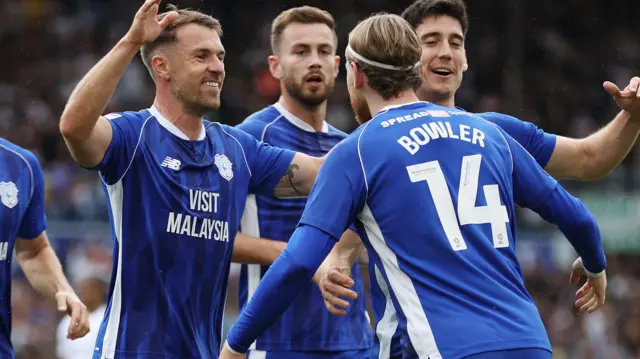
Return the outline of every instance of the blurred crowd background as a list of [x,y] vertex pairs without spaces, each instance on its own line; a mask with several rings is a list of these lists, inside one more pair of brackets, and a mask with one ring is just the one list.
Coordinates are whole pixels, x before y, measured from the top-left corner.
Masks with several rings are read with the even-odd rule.
[[[0,5],[0,50],[2,54],[0,77],[0,135],[37,153],[45,171],[49,234],[71,281],[95,310],[92,332],[96,333],[109,280],[112,248],[105,199],[98,176],[73,164],[56,127],[65,102],[78,80],[126,31],[141,0],[1,0]],[[640,3],[627,0],[590,1],[576,0],[468,0],[470,27],[466,44],[470,67],[457,97],[457,105],[471,112],[500,111],[537,124],[545,131],[571,137],[585,137],[610,121],[618,111],[614,103],[602,88],[602,81],[609,80],[624,88],[633,75],[640,75],[640,29],[637,25]],[[519,212],[518,251],[530,290],[537,302],[554,346],[554,359],[640,359],[640,260],[640,207],[637,154],[637,145],[621,166],[605,179],[594,183],[563,183],[576,195],[583,199],[599,220],[608,252],[610,284],[609,303],[601,312],[589,315],[578,314],[573,306],[576,289],[568,284],[568,272],[574,254],[560,233],[529,211]],[[224,29],[223,42],[228,52],[221,110],[210,115],[210,119],[232,125],[277,99],[280,87],[267,70],[270,21],[283,9],[304,4],[318,6],[333,13],[339,30],[339,54],[343,53],[349,29],[369,14],[382,11],[399,13],[410,4],[410,0],[254,0],[173,0],[177,6],[197,8],[220,19]],[[16,268],[13,286],[13,343],[20,359],[72,358],[74,351],[58,327],[62,317],[55,309],[55,303],[35,294],[14,262]],[[153,98],[153,85],[140,59],[133,60],[106,111],[133,110],[149,107]],[[355,127],[342,72],[330,101],[328,122],[348,132]],[[236,313],[236,271],[232,275],[225,327],[233,323]]]

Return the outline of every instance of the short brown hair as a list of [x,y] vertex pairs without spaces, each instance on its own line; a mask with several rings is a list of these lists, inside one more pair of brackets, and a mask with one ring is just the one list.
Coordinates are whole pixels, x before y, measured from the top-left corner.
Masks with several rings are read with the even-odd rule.
[[178,17],[171,25],[167,26],[153,42],[147,43],[142,46],[141,53],[142,61],[154,79],[154,74],[151,64],[151,60],[154,55],[156,49],[166,44],[173,43],[177,40],[177,31],[179,28],[189,24],[195,24],[203,26],[216,31],[221,38],[222,34],[222,26],[218,20],[210,16],[194,10],[188,9],[178,9],[175,5],[169,4],[167,6],[168,11],[160,14],[156,17],[158,21],[162,20],[169,12],[173,11],[178,13]]
[[468,28],[468,17],[465,3],[461,0],[417,0],[406,9],[404,11],[401,16],[415,28],[417,28],[423,21],[426,17],[447,16],[454,18],[460,23],[463,33],[465,36]]
[[354,52],[369,60],[403,69],[397,70],[386,69],[371,65],[354,58],[347,53],[348,60],[356,63],[359,69],[367,76],[370,87],[379,93],[386,101],[409,89],[416,90],[423,83],[420,75],[418,66],[421,56],[421,46],[416,33],[409,23],[397,15],[383,13],[374,15],[360,22],[349,34],[349,45]]
[[325,24],[331,29],[334,34],[334,39],[337,47],[337,39],[335,22],[333,16],[326,11],[315,7],[307,6],[302,6],[289,9],[279,14],[272,23],[271,30],[271,46],[273,54],[278,54],[282,34],[286,28],[292,23],[313,24]]

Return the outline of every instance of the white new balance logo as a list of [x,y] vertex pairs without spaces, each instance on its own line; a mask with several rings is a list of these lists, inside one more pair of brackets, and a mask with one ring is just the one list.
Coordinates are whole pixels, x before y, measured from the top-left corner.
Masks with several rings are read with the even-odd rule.
[[179,160],[171,158],[172,157],[167,156],[164,160],[161,165],[161,167],[166,167],[176,171],[180,169],[181,162]]

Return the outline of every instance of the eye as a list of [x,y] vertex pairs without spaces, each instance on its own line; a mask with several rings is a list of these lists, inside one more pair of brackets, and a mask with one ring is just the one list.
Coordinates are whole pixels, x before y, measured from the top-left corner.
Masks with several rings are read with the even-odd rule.
[[434,40],[428,40],[424,42],[423,41],[424,45],[429,46],[436,46],[438,43],[438,41]]

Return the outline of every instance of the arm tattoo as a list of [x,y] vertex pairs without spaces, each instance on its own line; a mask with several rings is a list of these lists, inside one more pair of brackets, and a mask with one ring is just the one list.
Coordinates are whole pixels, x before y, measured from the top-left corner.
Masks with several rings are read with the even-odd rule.
[[306,196],[308,192],[308,188],[306,191],[304,186],[304,182],[296,178],[296,171],[300,169],[297,163],[291,163],[284,175],[276,187],[275,192],[276,197],[287,197],[302,196]]

